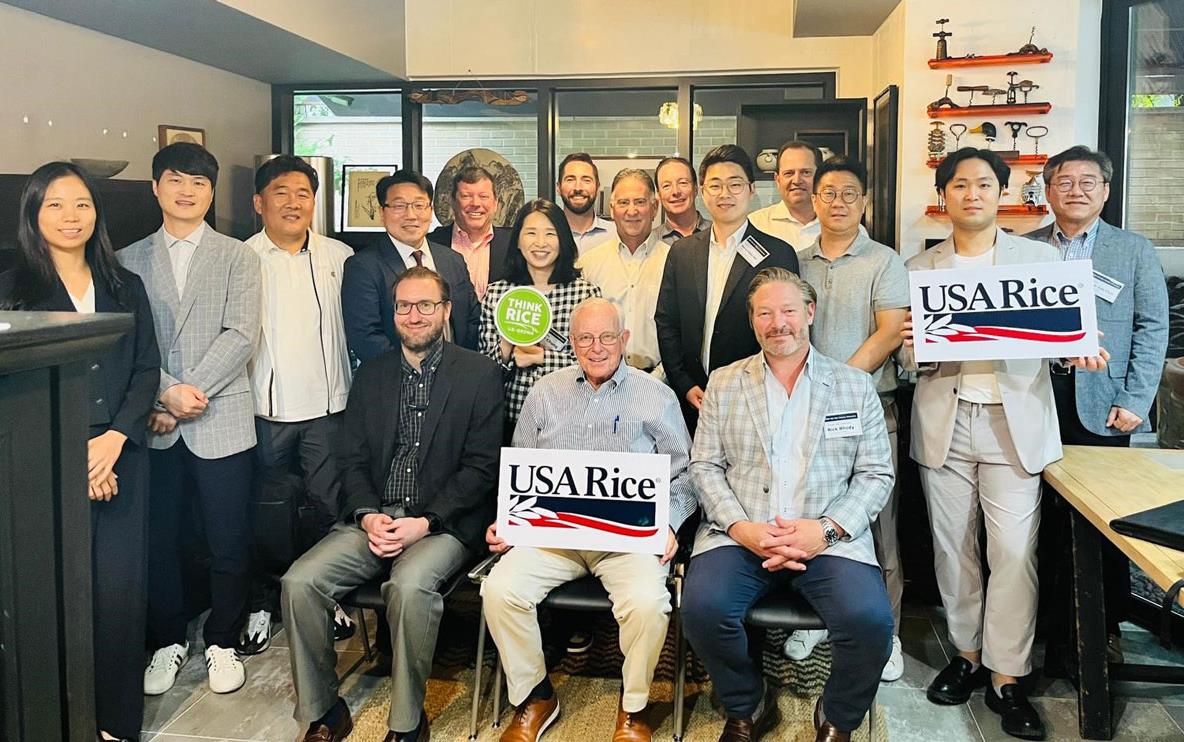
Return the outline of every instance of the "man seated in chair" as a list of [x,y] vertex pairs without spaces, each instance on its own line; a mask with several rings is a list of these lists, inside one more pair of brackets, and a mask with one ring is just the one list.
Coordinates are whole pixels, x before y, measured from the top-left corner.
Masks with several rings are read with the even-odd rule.
[[690,466],[704,511],[689,566],[682,607],[686,637],[708,670],[727,717],[720,742],[757,741],[780,720],[776,702],[751,655],[744,623],[748,610],[775,587],[787,586],[802,596],[826,624],[832,644],[832,668],[814,715],[818,741],[848,741],[870,707],[892,646],[893,618],[869,528],[888,498],[894,477],[886,427],[875,385],[870,374],[820,354],[809,342],[817,295],[808,283],[786,269],[768,268],[757,274],[748,289],[748,317],[763,351],[712,373],[704,400]]
[[591,573],[601,580],[613,604],[613,613],[620,626],[623,689],[613,742],[639,742],[652,739],[645,713],[653,674],[666,637],[670,607],[666,565],[675,554],[677,527],[697,509],[688,469],[690,439],[676,397],[667,386],[624,362],[629,334],[615,305],[604,298],[589,298],[577,305],[571,315],[570,340],[579,364],[551,373],[538,381],[527,396],[512,440],[515,447],[657,453],[670,456],[670,529],[664,555],[518,547],[512,550],[497,536],[495,523],[485,533],[492,552],[504,554],[482,585],[483,604],[489,630],[498,647],[507,682],[509,700],[517,709],[500,742],[535,742],[559,715],[558,701],[547,674],[536,607],[553,588]]
[[294,718],[308,725],[304,742],[338,742],[353,730],[349,709],[339,695],[331,616],[333,605],[354,588],[389,572],[381,587],[393,650],[388,741],[427,742],[430,732],[423,704],[443,607],[442,587],[479,549],[482,529],[493,513],[504,412],[502,370],[487,358],[441,339],[451,311],[448,284],[429,268],[411,267],[397,277],[393,288],[394,322],[401,345],[366,362],[358,371],[349,394],[338,444],[343,496],[340,521],[326,537],[294,563],[282,580],[282,608],[297,699]]

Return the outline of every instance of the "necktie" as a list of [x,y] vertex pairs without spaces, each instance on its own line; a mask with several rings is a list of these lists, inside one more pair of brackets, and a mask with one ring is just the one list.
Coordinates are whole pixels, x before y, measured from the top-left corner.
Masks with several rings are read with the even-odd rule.
[[423,267],[423,250],[416,250],[413,252],[413,256],[416,262],[417,267]]

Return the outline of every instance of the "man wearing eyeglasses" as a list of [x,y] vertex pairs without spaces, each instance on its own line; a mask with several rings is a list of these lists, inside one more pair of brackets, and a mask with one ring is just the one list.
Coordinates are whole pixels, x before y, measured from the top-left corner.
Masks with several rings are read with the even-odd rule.
[[[1064,260],[1093,260],[1098,325],[1111,356],[1107,373],[1078,374],[1072,367],[1053,366],[1052,380],[1062,442],[1070,445],[1130,446],[1130,434],[1151,431],[1148,420],[1161,375],[1168,342],[1168,299],[1164,273],[1151,242],[1141,236],[1106,223],[1099,216],[1109,196],[1113,167],[1107,154],[1081,146],[1075,146],[1050,158],[1043,169],[1047,200],[1055,216],[1054,222],[1027,235],[1056,247]],[[1045,499],[1041,544],[1053,579],[1044,581],[1046,596],[1040,605],[1064,605],[1070,595],[1064,556],[1067,551],[1068,510],[1056,495]],[[1128,559],[1108,542],[1103,553],[1107,625],[1113,661],[1121,659],[1119,624],[1125,619],[1130,583]],[[1070,637],[1067,611],[1063,616],[1048,614],[1056,624],[1049,636],[1062,637],[1061,656]]]
[[[837,155],[824,162],[814,175],[812,200],[821,231],[812,245],[798,253],[802,275],[818,292],[812,339],[820,352],[871,374],[884,411],[894,471],[897,463],[897,421],[895,401],[896,375],[891,356],[901,343],[900,332],[909,304],[908,275],[903,261],[893,249],[872,240],[859,227],[866,205],[867,171],[861,162]],[[895,632],[891,657],[883,669],[882,680],[897,681],[904,671],[899,635],[900,605],[903,589],[896,533],[895,487],[871,530],[893,610]],[[785,654],[792,659],[804,660],[827,635],[826,631],[795,631],[786,641]]]
[[349,349],[358,362],[365,362],[399,345],[393,315],[392,287],[397,276],[410,267],[425,267],[439,274],[449,286],[452,299],[451,320],[446,329],[447,339],[462,347],[476,350],[480,318],[480,309],[464,258],[447,246],[429,242],[426,237],[432,216],[433,187],[428,179],[414,171],[402,170],[378,180],[376,190],[386,234],[374,244],[350,257],[344,264],[342,291],[342,309]]
[[797,273],[799,260],[789,244],[755,228],[747,218],[749,204],[755,195],[753,162],[747,153],[733,143],[713,148],[702,160],[699,173],[706,205],[713,221],[712,228],[676,242],[667,258],[654,317],[663,369],[668,381],[680,399],[687,426],[693,432],[710,372],[756,353],[759,347],[748,320],[743,289],[762,268],[781,267]]
[[581,257],[578,264],[585,279],[600,287],[604,297],[621,307],[625,327],[632,339],[631,347],[625,357],[627,364],[650,374],[659,364],[660,360],[654,316],[663,271],[670,248],[652,227],[657,205],[653,180],[646,171],[638,169],[623,169],[614,178],[611,193],[611,206],[615,229],[613,237],[592,248]]
[[353,730],[349,709],[340,695],[329,610],[350,591],[379,576],[386,576],[381,588],[393,651],[387,742],[425,742],[431,736],[423,704],[443,607],[442,587],[478,550],[483,529],[493,516],[504,410],[503,372],[492,360],[443,340],[452,308],[449,287],[438,274],[417,265],[395,277],[393,314],[400,346],[362,364],[355,377],[344,413],[339,456],[343,497],[340,520],[326,537],[293,564],[282,580],[282,606],[297,701],[294,718],[307,725],[304,742],[339,742]]
[[696,199],[699,190],[697,177],[691,164],[685,157],[671,156],[662,159],[655,168],[654,173],[658,196],[664,215],[664,222],[656,229],[659,239],[668,244],[710,228],[712,221],[703,218],[696,208]]
[[559,715],[558,699],[547,675],[536,607],[556,586],[592,573],[602,581],[614,605],[613,612],[620,625],[623,685],[613,742],[648,742],[652,735],[646,711],[651,681],[667,632],[670,603],[665,566],[677,551],[676,529],[697,507],[688,471],[690,439],[673,392],[662,383],[623,362],[631,336],[615,304],[600,297],[584,300],[572,310],[570,336],[578,364],[552,373],[536,382],[524,403],[513,438],[514,447],[668,454],[670,458],[670,528],[664,555],[510,547],[496,535],[496,525],[489,526],[485,536],[491,552],[504,554],[482,585],[483,607],[505,671],[509,700],[517,709],[500,742],[535,742]]

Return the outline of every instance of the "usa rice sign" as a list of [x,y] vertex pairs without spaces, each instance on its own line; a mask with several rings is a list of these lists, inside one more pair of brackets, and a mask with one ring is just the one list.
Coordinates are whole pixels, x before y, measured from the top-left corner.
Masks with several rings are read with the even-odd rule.
[[963,269],[916,271],[909,273],[916,362],[1055,358],[1098,355],[1098,344],[1092,261],[1076,261],[1002,265],[986,269]]
[[509,544],[548,548],[660,554],[665,551],[669,520],[669,455],[655,454],[520,448],[503,448],[501,455],[497,525],[497,534]]

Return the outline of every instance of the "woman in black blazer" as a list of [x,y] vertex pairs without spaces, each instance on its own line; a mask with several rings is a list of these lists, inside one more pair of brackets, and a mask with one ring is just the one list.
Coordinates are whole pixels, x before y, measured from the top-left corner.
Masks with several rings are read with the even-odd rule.
[[21,196],[18,238],[20,257],[16,268],[0,275],[0,308],[36,311],[132,312],[136,327],[89,366],[88,495],[92,502],[92,532],[95,686],[99,739],[137,739],[142,722],[145,627],[145,552],[148,475],[145,422],[158,393],[160,359],[147,295],[140,278],[118,265],[105,226],[101,205],[87,176],[73,164],[57,162],[39,167],[30,177]]

